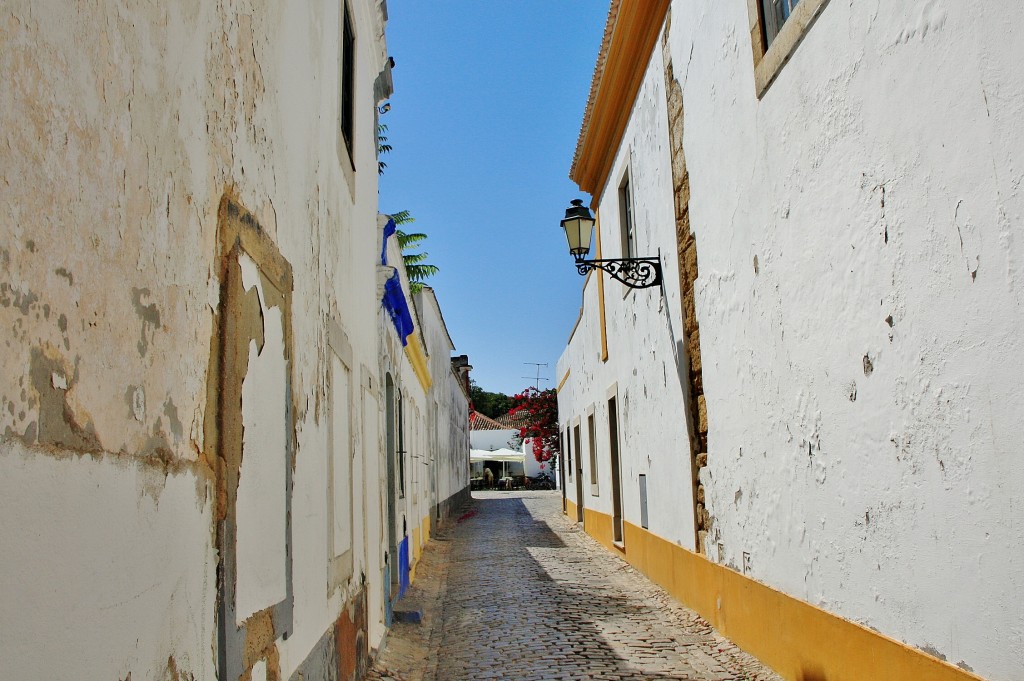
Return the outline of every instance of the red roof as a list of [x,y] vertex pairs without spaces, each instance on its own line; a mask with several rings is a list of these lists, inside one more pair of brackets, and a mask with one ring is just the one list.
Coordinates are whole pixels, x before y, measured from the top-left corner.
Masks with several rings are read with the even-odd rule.
[[515,416],[508,412],[494,420],[504,429],[518,429],[526,425],[526,423],[528,416],[525,412],[521,412]]
[[471,431],[492,430],[507,430],[513,427],[503,425],[481,413],[474,411],[470,412],[470,419]]

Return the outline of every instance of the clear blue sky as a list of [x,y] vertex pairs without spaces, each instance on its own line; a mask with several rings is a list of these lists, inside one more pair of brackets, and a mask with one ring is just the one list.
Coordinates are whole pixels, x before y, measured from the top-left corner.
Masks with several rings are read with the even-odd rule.
[[511,394],[533,384],[536,368],[526,362],[543,363],[541,388],[556,386],[555,366],[579,312],[583,278],[576,273],[559,222],[571,198],[585,198],[568,176],[609,4],[601,0],[519,0],[511,3],[488,0],[388,0],[387,46],[396,63],[391,111],[381,117],[394,150],[383,158],[388,166],[381,179],[380,202],[382,212],[410,211],[417,221],[405,230],[428,233],[423,249],[441,272],[426,282],[434,288],[458,354],[467,354],[474,368],[471,376],[486,390]]

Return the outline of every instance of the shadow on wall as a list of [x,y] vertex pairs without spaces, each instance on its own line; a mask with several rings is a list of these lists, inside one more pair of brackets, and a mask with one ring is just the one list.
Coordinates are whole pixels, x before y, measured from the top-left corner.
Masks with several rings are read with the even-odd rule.
[[809,669],[807,668],[803,668],[798,677],[797,681],[828,681],[827,677],[824,672],[819,669],[813,668]]

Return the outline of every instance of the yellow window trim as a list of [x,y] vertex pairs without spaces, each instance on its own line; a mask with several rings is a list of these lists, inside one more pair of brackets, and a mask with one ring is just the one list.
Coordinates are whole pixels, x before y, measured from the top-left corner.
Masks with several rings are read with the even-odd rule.
[[556,394],[561,392],[571,373],[571,369],[569,369],[561,379],[556,389]]

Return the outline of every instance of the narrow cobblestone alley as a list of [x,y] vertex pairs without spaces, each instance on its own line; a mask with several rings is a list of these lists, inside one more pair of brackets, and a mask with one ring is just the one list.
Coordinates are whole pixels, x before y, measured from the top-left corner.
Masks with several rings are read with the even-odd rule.
[[562,514],[559,492],[476,492],[472,503],[428,546],[419,565],[416,581],[399,608],[423,612],[421,624],[397,623],[368,678],[452,681],[463,679],[582,679],[773,680],[779,678],[718,634],[700,617],[682,606],[622,560],[608,552]]

